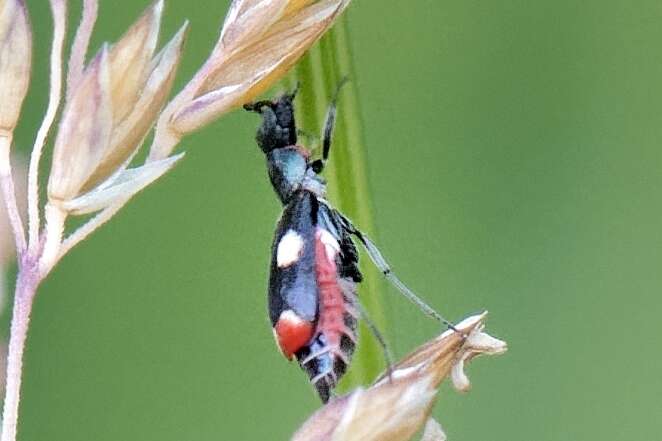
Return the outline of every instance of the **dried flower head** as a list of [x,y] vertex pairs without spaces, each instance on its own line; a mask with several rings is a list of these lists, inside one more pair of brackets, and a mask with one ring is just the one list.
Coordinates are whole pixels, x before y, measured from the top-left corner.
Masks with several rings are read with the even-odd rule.
[[130,170],[125,169],[153,124],[170,91],[181,56],[186,24],[160,52],[154,57],[163,5],[160,0],[149,8],[114,46],[105,45],[85,70],[79,82],[71,85],[55,144],[52,167],[48,187],[49,202],[68,213],[83,214],[102,209],[122,199],[130,197],[167,171],[176,161],[177,157],[153,163]]
[[[464,366],[464,362],[480,354],[499,354],[505,352],[507,346],[504,342],[489,336],[483,332],[486,313],[468,318],[456,326],[460,332],[449,331],[423,345],[395,365],[391,373],[382,375],[372,387],[366,389],[360,388],[345,396],[332,400],[309,419],[293,437],[294,441],[325,441],[329,440],[358,441],[396,441],[409,440],[427,420],[435,400],[439,384],[456,369],[456,365]],[[432,437],[435,431],[434,423],[430,423],[433,427],[428,428]]]
[[24,1],[20,0],[0,0],[0,104],[0,131],[11,132],[16,125],[29,84],[31,65],[31,54],[32,38],[28,16]]
[[154,143],[150,153],[150,158],[162,158],[169,155],[177,141],[184,135],[198,129],[216,119],[224,113],[252,100],[279,79],[332,24],[349,3],[349,0],[234,0],[226,17],[219,40],[207,61],[192,80],[164,111],[157,129],[157,136],[163,139],[171,138],[171,142]]

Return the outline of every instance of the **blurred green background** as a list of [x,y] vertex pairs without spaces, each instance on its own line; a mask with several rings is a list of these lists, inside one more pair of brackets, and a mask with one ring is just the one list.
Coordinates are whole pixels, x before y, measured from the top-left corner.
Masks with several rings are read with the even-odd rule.
[[[379,243],[401,277],[453,320],[482,309],[490,310],[489,330],[510,344],[506,356],[475,361],[468,370],[475,389],[463,396],[444,386],[434,413],[452,440],[658,440],[662,429],[662,365],[658,321],[662,303],[662,4],[658,1],[498,1],[440,0],[395,1],[359,0],[347,10],[364,124]],[[267,181],[262,155],[252,141],[258,118],[237,111],[183,142],[188,157],[170,174],[133,200],[115,219],[70,254],[44,284],[37,299],[28,344],[19,440],[286,440],[319,404],[300,369],[284,360],[275,347],[266,313],[266,286],[270,241],[280,207]],[[214,44],[228,1],[168,0],[162,36],[171,35],[186,17],[192,26],[178,85],[189,78]],[[34,80],[16,143],[26,152],[45,107],[51,23],[46,2],[29,2],[36,39]],[[439,328],[384,284],[389,340],[398,356],[437,333]],[[115,40],[147,4],[136,0],[102,1],[93,50],[104,40]]]

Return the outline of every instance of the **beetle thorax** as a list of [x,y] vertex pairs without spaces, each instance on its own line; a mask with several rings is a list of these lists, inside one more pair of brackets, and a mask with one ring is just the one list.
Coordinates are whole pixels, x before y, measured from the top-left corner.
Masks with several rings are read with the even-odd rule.
[[303,147],[295,146],[289,146],[271,150],[266,154],[268,170],[271,182],[275,190],[283,204],[288,203],[293,194],[300,189],[305,189],[310,191],[320,197],[324,197],[326,192],[326,186],[323,180],[316,175],[309,162],[309,154]]

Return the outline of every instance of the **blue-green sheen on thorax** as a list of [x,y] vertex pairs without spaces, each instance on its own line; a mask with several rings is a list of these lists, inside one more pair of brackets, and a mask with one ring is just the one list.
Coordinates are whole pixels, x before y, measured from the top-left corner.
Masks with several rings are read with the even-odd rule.
[[308,165],[306,158],[298,148],[293,145],[288,147],[275,149],[267,153],[267,160],[270,178],[276,192],[283,203],[286,203],[296,189],[300,188],[305,176]]

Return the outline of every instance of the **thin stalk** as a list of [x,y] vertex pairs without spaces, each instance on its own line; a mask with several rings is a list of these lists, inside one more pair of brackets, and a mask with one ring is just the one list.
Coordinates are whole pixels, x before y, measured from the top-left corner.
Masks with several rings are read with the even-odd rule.
[[[328,184],[329,198],[336,207],[352,219],[355,225],[374,238],[375,234],[371,197],[367,176],[365,148],[357,89],[357,79],[354,69],[349,42],[346,11],[336,24],[300,62],[296,69],[296,77],[300,84],[297,115],[300,127],[307,132],[320,134],[330,97],[343,76],[349,76],[349,83],[345,85],[339,97],[336,128],[325,176]],[[384,367],[384,356],[382,348],[363,322],[360,327],[361,338],[349,371],[343,384],[345,388],[371,382]],[[360,299],[375,325],[383,332],[386,322],[382,302],[383,279],[380,272],[370,264],[368,257],[364,255],[362,268],[364,279],[360,286]]]
[[38,238],[40,226],[39,199],[39,187],[38,178],[40,161],[43,149],[60,104],[62,89],[62,53],[66,27],[66,2],[59,0],[50,0],[54,23],[53,43],[50,58],[50,89],[48,106],[43,122],[39,129],[31,155],[28,178],[28,213],[29,245],[31,253],[35,252],[38,245]]
[[33,302],[40,279],[38,275],[36,265],[29,264],[20,269],[17,280],[14,301],[8,350],[4,407],[3,412],[1,441],[12,441],[16,440],[16,434],[22,377],[22,367],[25,344]]
[[4,133],[0,135],[0,186],[3,194],[8,216],[15,240],[16,245],[17,255],[21,255],[26,248],[26,240],[24,227],[20,216],[16,199],[15,189],[10,161],[10,148],[12,141],[12,137],[11,133]]
[[55,265],[61,257],[60,250],[63,238],[65,222],[67,217],[67,213],[48,202],[45,208],[46,225],[44,231],[44,243],[42,251],[38,261],[38,273],[41,277],[45,277]]

